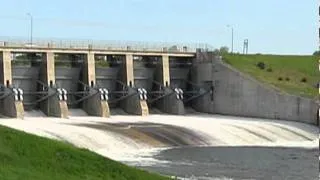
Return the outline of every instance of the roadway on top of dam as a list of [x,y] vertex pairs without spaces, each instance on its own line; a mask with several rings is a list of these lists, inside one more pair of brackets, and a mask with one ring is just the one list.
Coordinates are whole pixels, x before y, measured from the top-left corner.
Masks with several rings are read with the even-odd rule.
[[103,49],[73,48],[60,48],[30,47],[0,47],[0,51],[7,51],[21,53],[41,53],[50,52],[57,53],[84,54],[91,53],[95,54],[114,55],[121,55],[130,54],[138,56],[160,56],[164,55],[176,57],[195,57],[195,53],[193,52],[178,52],[180,51],[174,52],[156,51],[154,50],[150,51],[130,50],[111,50]]
[[155,44],[147,45],[123,44],[101,44],[79,43],[55,42],[51,43],[50,41],[40,42],[36,42],[32,44],[26,42],[22,42],[0,41],[0,51],[6,51],[22,53],[43,53],[48,52],[59,53],[82,54],[92,53],[96,54],[111,55],[121,55],[130,54],[140,56],[160,56],[164,55],[176,57],[195,57],[197,49],[207,49],[199,46],[171,45],[159,45]]
[[0,47],[0,51],[7,51],[19,53],[42,53],[51,52],[56,53],[77,54],[84,54],[91,53],[95,54],[112,55],[121,55],[130,54],[138,56],[160,56],[165,55],[175,57],[195,57],[196,53],[194,52],[182,52],[176,51],[178,52],[172,51],[167,52],[165,51],[157,51],[153,50],[149,51],[131,50],[111,50],[103,49],[73,48],[60,48],[30,47]]

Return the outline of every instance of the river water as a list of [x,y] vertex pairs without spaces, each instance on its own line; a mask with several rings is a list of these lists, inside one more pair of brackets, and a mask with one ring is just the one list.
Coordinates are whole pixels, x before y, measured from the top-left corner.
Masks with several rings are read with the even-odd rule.
[[248,179],[257,180],[319,180],[319,161],[318,157],[319,153],[319,149],[310,149],[269,147],[181,147],[172,149],[165,150],[154,156],[159,162],[151,165],[138,165],[138,167],[151,171],[171,176],[177,176],[183,179],[191,179],[208,180],[215,179],[250,180]]

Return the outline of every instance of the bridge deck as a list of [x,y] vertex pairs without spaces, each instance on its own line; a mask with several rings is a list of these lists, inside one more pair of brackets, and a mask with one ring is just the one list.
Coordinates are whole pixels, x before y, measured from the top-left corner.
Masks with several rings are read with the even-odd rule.
[[194,57],[196,53],[197,49],[201,49],[208,50],[209,46],[205,44],[180,44],[176,43],[172,44],[166,43],[154,43],[132,42],[126,42],[100,41],[97,42],[93,41],[58,41],[46,40],[34,41],[31,43],[27,40],[0,40],[0,51],[23,52],[36,52],[41,53],[43,52],[66,53],[84,54],[90,52],[98,54],[109,54],[118,55],[131,54],[135,55],[158,56],[167,55],[171,56],[182,57]]
[[91,52],[89,53],[108,55],[121,55],[130,54],[142,56],[160,56],[165,55],[177,57],[193,57],[195,56],[195,52],[184,52],[164,51],[149,51],[129,50],[117,50],[97,49],[92,49],[86,48],[88,49],[82,48],[54,48],[46,47],[48,48],[38,47],[8,47],[0,46],[0,51],[6,51],[22,53],[29,52],[39,53],[52,52],[57,53],[78,54],[85,54]]

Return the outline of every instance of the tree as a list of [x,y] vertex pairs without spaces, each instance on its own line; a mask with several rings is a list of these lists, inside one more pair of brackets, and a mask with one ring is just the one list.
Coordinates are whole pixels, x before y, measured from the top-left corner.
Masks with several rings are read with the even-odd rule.
[[320,55],[320,51],[316,51],[312,54],[315,56],[319,56]]
[[220,47],[220,54],[222,55],[230,53],[229,52],[229,48],[227,46],[224,46]]
[[220,47],[219,49],[215,49],[213,52],[218,55],[224,55],[229,53],[229,48],[225,46]]

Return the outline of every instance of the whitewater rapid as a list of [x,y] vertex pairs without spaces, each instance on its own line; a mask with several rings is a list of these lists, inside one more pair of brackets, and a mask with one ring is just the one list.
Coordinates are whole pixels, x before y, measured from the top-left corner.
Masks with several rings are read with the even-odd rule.
[[46,117],[42,113],[37,111],[27,112],[24,120],[12,119],[0,119],[0,124],[6,126],[41,136],[66,142],[82,148],[86,148],[97,153],[115,160],[124,162],[145,164],[160,163],[151,157],[164,149],[183,146],[261,146],[284,147],[318,148],[319,136],[319,129],[315,126],[294,122],[233,117],[201,114],[197,114],[181,116],[169,115],[150,115],[145,117],[125,115],[116,115],[109,118],[90,117],[80,110],[71,110],[70,119],[65,119]]

